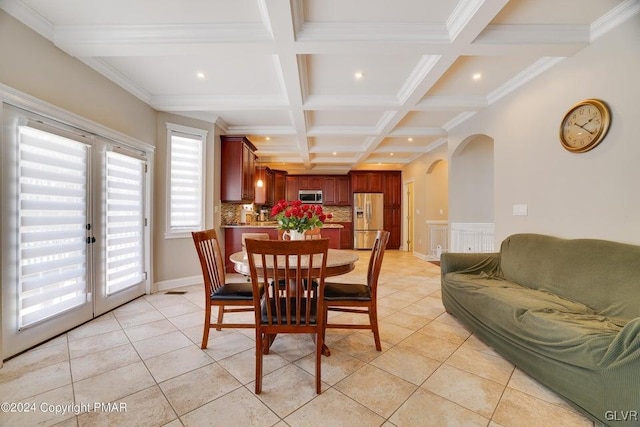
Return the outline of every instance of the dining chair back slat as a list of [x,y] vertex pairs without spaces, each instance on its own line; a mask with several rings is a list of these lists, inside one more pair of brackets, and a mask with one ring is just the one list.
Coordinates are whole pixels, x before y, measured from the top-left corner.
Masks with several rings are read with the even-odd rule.
[[[324,321],[323,340],[326,329],[330,328],[353,329],[367,329],[372,330],[376,349],[381,352],[381,344],[378,324],[377,307],[377,292],[378,282],[385,250],[391,233],[384,230],[378,230],[372,248],[367,271],[367,280],[365,284],[351,283],[340,283],[326,282],[324,292]],[[358,324],[330,322],[328,316],[328,311],[367,314],[369,319],[369,324]]]
[[[214,229],[195,232],[191,232],[203,275],[205,302],[205,316],[203,337],[201,348],[207,348],[209,332],[212,327],[218,330],[225,328],[253,328],[256,323],[224,323],[224,314],[234,312],[248,312],[253,311],[253,304],[252,285],[245,283],[226,283],[225,267],[220,246]],[[212,307],[216,306],[218,310],[217,321],[211,322]]]
[[316,392],[321,393],[321,367],[320,358],[322,347],[323,300],[320,296],[324,285],[328,247],[328,239],[292,241],[265,241],[246,239],[246,247],[253,290],[266,289],[262,294],[255,293],[253,298],[255,312],[256,330],[256,395],[262,392],[262,363],[263,353],[268,353],[268,349],[276,334],[287,333],[304,333],[314,335],[316,343]]

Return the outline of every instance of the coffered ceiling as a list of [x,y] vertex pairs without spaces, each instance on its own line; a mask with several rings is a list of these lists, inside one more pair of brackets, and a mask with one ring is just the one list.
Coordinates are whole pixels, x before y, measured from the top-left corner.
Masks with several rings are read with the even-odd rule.
[[445,142],[449,130],[564,59],[574,54],[640,10],[640,0],[202,0],[0,0],[0,7],[53,42],[59,48],[82,61],[156,109],[219,123],[225,133],[247,135],[257,147],[261,163],[296,173],[343,173],[351,169],[397,169]]

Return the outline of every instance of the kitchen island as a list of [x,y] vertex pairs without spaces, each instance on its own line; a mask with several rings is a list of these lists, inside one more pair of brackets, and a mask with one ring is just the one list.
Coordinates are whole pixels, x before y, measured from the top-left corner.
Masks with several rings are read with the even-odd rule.
[[[247,224],[243,224],[223,225],[225,238],[224,242],[225,254],[225,271],[229,273],[234,273],[234,263],[229,260],[229,255],[238,252],[242,251],[242,234],[247,233],[264,233],[268,234],[270,239],[278,240],[278,230],[276,221],[268,221],[264,222],[254,222]],[[344,227],[340,224],[332,223],[328,222],[323,225],[321,233],[322,237],[329,239],[329,248],[336,249],[341,249],[341,231]]]

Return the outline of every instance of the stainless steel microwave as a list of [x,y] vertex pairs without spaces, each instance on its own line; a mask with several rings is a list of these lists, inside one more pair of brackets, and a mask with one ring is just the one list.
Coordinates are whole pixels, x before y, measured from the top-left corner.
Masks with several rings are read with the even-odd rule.
[[322,190],[299,190],[298,195],[299,200],[306,204],[322,204]]

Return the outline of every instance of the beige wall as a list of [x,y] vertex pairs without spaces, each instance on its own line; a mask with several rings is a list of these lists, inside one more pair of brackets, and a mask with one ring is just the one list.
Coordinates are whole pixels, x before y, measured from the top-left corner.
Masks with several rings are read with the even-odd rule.
[[[427,230],[426,221],[447,220],[448,216],[448,180],[447,176],[448,166],[446,145],[442,145],[433,151],[408,164],[402,171],[403,183],[414,182],[414,235],[412,240],[414,244],[413,250],[417,254],[426,256],[428,251]],[[439,213],[441,208],[444,214]],[[405,211],[403,218],[407,216]]]
[[167,222],[166,208],[167,202],[167,132],[166,123],[171,123],[207,131],[205,170],[205,228],[219,227],[220,219],[216,212],[220,210],[220,145],[219,130],[211,123],[159,111],[157,123],[158,144],[156,148],[155,165],[154,200],[155,223],[154,232],[154,282],[158,284],[163,288],[169,286],[189,284],[188,278],[196,278],[201,282],[201,272],[192,237],[166,239],[165,234]]
[[449,219],[451,223],[494,223],[493,209],[494,197],[494,157],[493,140],[485,135],[473,135],[466,139],[451,156],[451,165],[449,177],[450,181],[451,215]]
[[155,133],[156,113],[151,107],[93,70],[85,64],[61,51],[50,42],[0,9],[0,82],[37,98],[149,144],[155,145]]
[[[640,199],[637,188],[640,177],[640,148],[638,129],[640,88],[637,78],[640,73],[640,15],[636,15],[626,23],[606,34],[573,57],[568,58],[526,85],[475,116],[450,132],[449,153],[454,153],[458,145],[471,135],[484,134],[494,139],[495,158],[494,189],[494,209],[497,244],[510,234],[521,232],[537,232],[571,238],[590,237],[640,244]],[[612,113],[612,123],[606,139],[592,151],[581,154],[569,153],[561,147],[558,138],[559,124],[566,111],[575,103],[586,98],[599,98],[608,103]],[[463,195],[451,188],[450,195],[451,217],[462,217],[463,213],[452,210],[463,203],[455,199]],[[512,216],[512,204],[528,204],[528,216]]]
[[2,59],[0,70],[0,82],[42,100],[156,147],[154,168],[153,217],[153,279],[155,283],[201,275],[191,238],[179,239],[164,239],[166,220],[166,122],[207,130],[206,193],[206,226],[211,227],[220,223],[219,219],[214,222],[214,203],[219,207],[219,173],[219,169],[219,132],[212,123],[154,111],[151,107],[79,61],[60,50],[47,40],[0,9],[0,55]]

